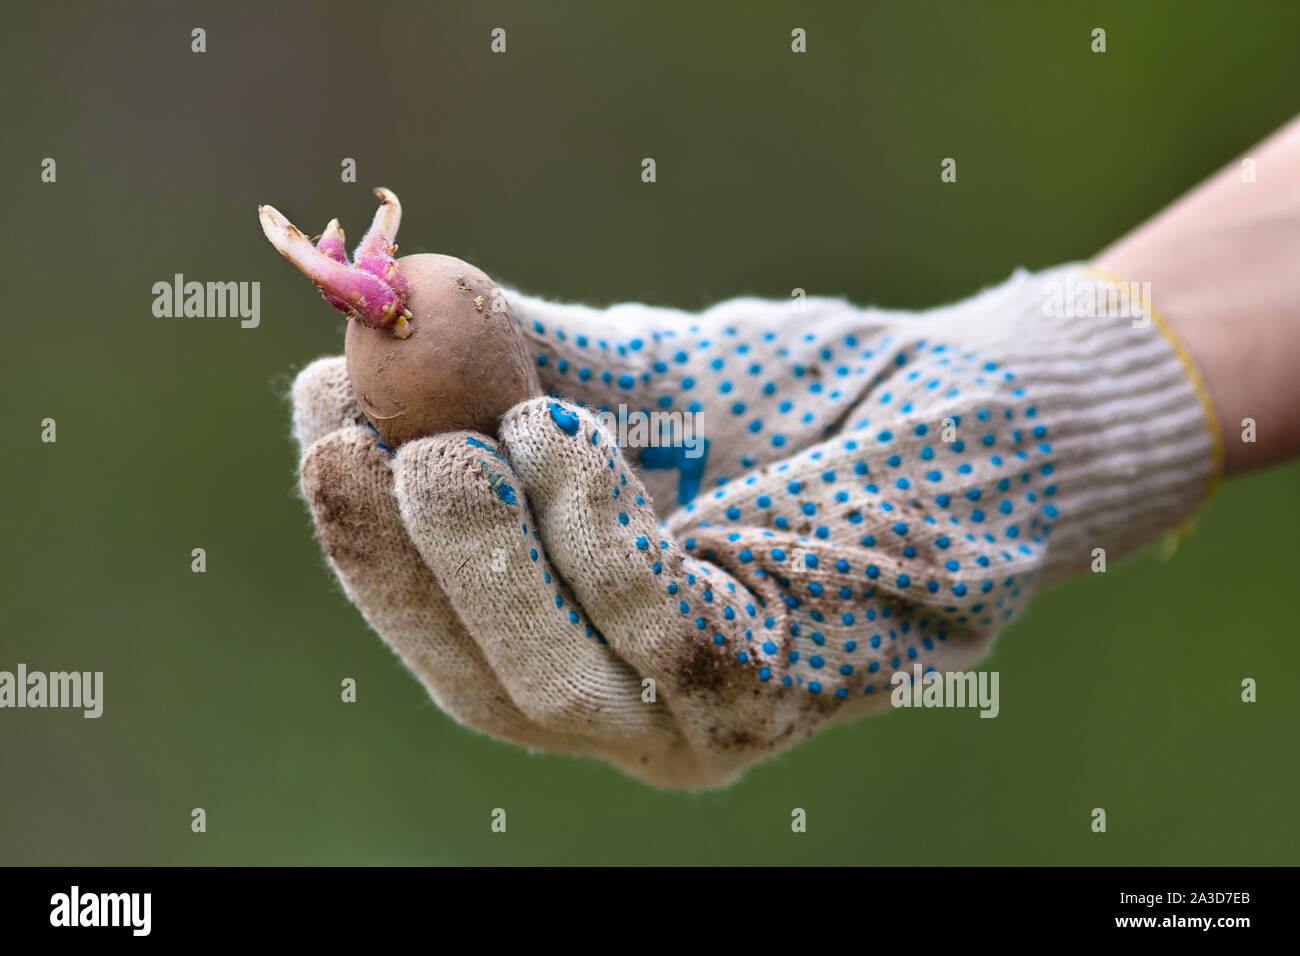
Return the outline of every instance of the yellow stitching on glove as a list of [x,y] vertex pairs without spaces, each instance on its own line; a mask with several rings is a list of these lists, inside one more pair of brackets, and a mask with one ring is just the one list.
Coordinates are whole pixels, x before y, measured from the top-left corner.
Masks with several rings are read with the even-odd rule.
[[[1197,510],[1203,508],[1214,494],[1223,473],[1224,454],[1218,416],[1203,377],[1191,354],[1168,322],[1149,300],[1144,299],[1143,307],[1174,350],[1194,388],[1203,408],[1211,437],[1212,449],[1212,470],[1209,483]],[[1106,281],[1142,289],[1141,284],[1128,282],[1118,275],[1096,266],[1089,266],[1087,271]],[[1192,521],[1188,520],[1181,523],[1171,535],[1182,536],[1190,534],[1194,529]],[[1162,544],[1161,553],[1166,559],[1172,556],[1174,548]]]

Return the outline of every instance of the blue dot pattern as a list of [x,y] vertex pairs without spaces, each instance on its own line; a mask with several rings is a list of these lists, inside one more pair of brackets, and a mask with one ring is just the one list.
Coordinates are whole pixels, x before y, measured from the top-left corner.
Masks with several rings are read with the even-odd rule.
[[[963,344],[925,337],[871,313],[811,302],[797,321],[785,304],[741,299],[697,316],[639,307],[634,321],[618,322],[618,312],[558,307],[544,318],[519,317],[547,392],[547,441],[566,442],[603,466],[591,473],[592,522],[599,523],[612,552],[626,553],[630,578],[649,575],[661,606],[653,627],[671,619],[684,649],[701,639],[731,662],[737,675],[760,686],[844,701],[887,692],[893,672],[977,657],[995,631],[1024,606],[1057,515],[1052,432],[1013,370]],[[620,448],[591,413],[623,410],[696,414],[709,454],[688,479],[681,448]],[[535,529],[523,528],[524,547],[548,585],[558,581]],[[556,582],[556,607],[591,639],[604,641],[601,631],[565,602]]]

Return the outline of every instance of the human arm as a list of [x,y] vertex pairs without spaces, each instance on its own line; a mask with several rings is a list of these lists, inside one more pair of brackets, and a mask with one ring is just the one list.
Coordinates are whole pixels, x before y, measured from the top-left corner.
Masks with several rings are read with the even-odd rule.
[[[1300,119],[1296,119],[1094,257],[1095,264],[1129,281],[1150,282],[1153,301],[1186,346],[1200,370],[1218,414],[1225,457],[1225,473],[1230,476],[1281,462],[1300,454]],[[1257,427],[1255,442],[1241,441],[1244,419],[1252,419]]]

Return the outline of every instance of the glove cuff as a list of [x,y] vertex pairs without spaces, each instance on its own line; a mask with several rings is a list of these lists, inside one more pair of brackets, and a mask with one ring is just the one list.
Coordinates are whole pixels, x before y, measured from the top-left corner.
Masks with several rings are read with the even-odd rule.
[[1134,551],[1162,533],[1181,526],[1210,498],[1221,472],[1223,456],[1217,418],[1203,380],[1190,355],[1153,304],[1150,283],[1131,282],[1079,265],[1068,265],[1011,280],[1025,284],[1015,299],[1020,303],[1017,321],[1005,323],[993,348],[1018,395],[1024,395],[1022,438],[1034,450],[1032,484],[1040,490],[1048,548],[1039,579],[1042,584],[1097,566],[1098,558],[1112,559]]

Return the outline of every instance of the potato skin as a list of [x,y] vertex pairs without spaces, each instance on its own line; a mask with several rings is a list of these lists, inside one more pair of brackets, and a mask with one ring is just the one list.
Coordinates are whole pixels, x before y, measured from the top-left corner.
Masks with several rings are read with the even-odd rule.
[[468,429],[495,435],[501,416],[515,404],[542,394],[539,378],[503,294],[481,270],[455,257],[433,254],[418,254],[399,258],[396,265],[411,285],[406,307],[412,313],[410,337],[399,339],[386,329],[373,328],[354,316],[348,320],[345,348],[347,370],[358,402],[390,448],[407,441],[439,433]]

